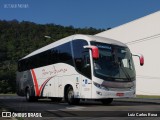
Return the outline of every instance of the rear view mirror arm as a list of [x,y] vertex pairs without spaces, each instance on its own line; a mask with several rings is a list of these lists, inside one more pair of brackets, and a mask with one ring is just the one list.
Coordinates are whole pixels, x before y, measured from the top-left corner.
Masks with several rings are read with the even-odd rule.
[[139,57],[140,65],[143,66],[144,64],[144,58],[142,54],[132,54],[132,56],[134,56]]

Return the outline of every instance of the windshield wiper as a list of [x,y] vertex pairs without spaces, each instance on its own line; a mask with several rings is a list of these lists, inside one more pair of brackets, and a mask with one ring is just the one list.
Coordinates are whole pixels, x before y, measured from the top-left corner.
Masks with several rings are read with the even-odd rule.
[[120,69],[121,67],[121,69],[125,75],[128,80],[131,81],[132,81],[130,76],[126,70],[119,64],[118,63],[119,67]]

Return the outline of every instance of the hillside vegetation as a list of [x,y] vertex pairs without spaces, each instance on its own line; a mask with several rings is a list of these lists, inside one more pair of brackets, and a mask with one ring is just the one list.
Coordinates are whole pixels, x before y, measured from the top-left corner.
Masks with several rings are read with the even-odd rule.
[[[0,93],[12,93],[16,92],[16,86],[15,81],[16,77],[17,65],[17,60],[21,58],[33,51],[46,45],[62,38],[75,34],[88,34],[93,35],[100,32],[104,31],[104,29],[96,29],[91,27],[89,28],[75,28],[72,26],[64,26],[52,24],[47,24],[43,25],[34,23],[32,22],[24,21],[20,22],[16,20],[9,21],[1,20],[0,21]],[[53,37],[50,39],[48,39],[43,36],[47,36],[45,35]]]

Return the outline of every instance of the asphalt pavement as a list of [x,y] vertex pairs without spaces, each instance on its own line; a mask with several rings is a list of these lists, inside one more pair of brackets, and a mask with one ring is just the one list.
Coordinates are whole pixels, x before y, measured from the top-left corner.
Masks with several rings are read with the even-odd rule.
[[132,102],[137,103],[135,102],[140,103],[146,103],[159,104],[160,106],[160,98],[153,98],[155,99],[151,98],[127,98],[129,99],[124,98],[122,99],[115,99],[115,101],[117,101],[121,102],[119,101],[124,102]]
[[[41,113],[42,118],[40,119],[50,119],[54,117],[54,118],[59,119],[59,118],[64,119],[70,118],[71,119],[92,119],[98,119],[99,117],[102,119],[108,119],[112,119],[112,117],[119,118],[119,117],[128,120],[136,119],[140,120],[145,118],[145,120],[146,120],[150,117],[152,117],[152,120],[156,120],[160,119],[160,99],[143,99],[139,98],[121,99],[114,99],[113,103],[110,105],[105,106],[100,103],[101,102],[93,101],[83,101],[78,105],[67,105],[69,104],[63,101],[59,103],[53,102],[49,99],[42,99],[37,102],[27,102],[24,97],[20,97],[16,95],[0,95],[0,113],[4,112],[4,111],[8,112],[21,113],[27,113],[25,114],[30,115],[33,113]],[[26,120],[31,119],[37,119],[35,118],[29,117],[31,118],[25,117],[22,118]],[[5,119],[1,117],[0,115],[0,119]],[[141,119],[138,118],[140,117]]]

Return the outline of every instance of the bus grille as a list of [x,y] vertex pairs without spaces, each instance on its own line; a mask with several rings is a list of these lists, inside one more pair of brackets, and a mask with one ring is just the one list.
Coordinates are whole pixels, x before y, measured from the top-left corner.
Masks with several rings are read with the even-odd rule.
[[132,89],[130,88],[107,88],[111,91],[130,91]]

